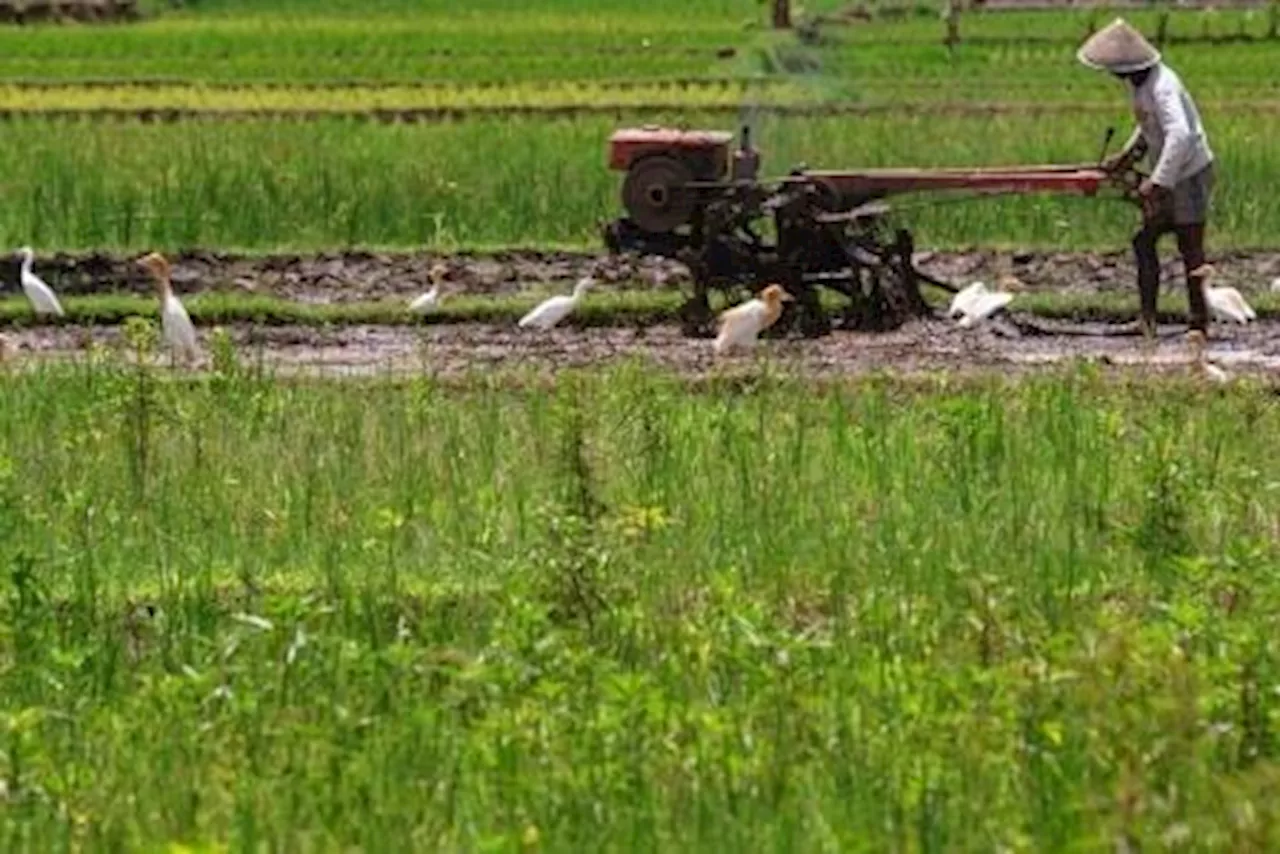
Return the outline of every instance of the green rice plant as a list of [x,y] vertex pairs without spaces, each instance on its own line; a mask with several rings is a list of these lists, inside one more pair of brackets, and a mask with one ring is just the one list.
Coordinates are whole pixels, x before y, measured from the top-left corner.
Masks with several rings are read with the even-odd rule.
[[[1077,44],[1119,14],[1150,38],[1155,39],[1160,19],[1167,13],[1166,43],[1223,42],[1232,43],[1267,37],[1267,16],[1262,9],[1179,9],[1163,4],[1153,4],[1147,8],[1114,9],[1061,6],[1055,9],[1016,11],[984,10],[963,10],[960,17],[961,44],[1002,42],[1032,46],[1053,43],[1061,45]],[[937,2],[929,12],[922,4],[921,14],[883,16],[873,22],[855,21],[846,26],[829,26],[822,31],[825,40],[886,45],[942,44],[945,28],[939,14],[944,4]],[[806,3],[808,12],[830,15],[832,3]],[[850,6],[842,0],[836,0],[834,6]]]
[[1275,711],[1277,583],[1278,405],[1266,388],[1207,389],[1176,380],[1127,388],[1086,369],[1018,382],[945,378],[817,386],[760,369],[687,383],[640,364],[546,380],[488,374],[460,383],[278,381],[246,365],[204,382],[94,356],[89,363],[0,375],[0,580],[2,846],[7,850],[66,848],[385,850],[537,847],[544,850],[725,849],[1019,849],[1158,847],[1183,838],[1208,851],[1265,848],[1277,818]]
[[[734,129],[736,117],[689,112],[539,121],[483,119],[433,125],[380,125],[334,119],[303,122],[258,121],[151,125],[23,120],[9,123],[0,159],[5,205],[0,207],[0,245],[128,250],[215,247],[269,251],[372,247],[599,246],[598,222],[618,215],[621,176],[604,168],[605,142],[615,126],[653,121]],[[1118,103],[1112,116],[892,114],[825,118],[761,116],[756,130],[766,175],[783,175],[799,162],[825,168],[992,165],[1087,162],[1096,157],[1103,126],[1129,127],[1126,107]],[[1055,248],[1124,248],[1137,219],[1133,207],[1117,202],[1065,197],[1011,197],[948,201],[938,196],[897,199],[899,221],[916,229],[921,247],[986,245]],[[1216,114],[1206,106],[1205,118],[1222,174],[1215,203],[1212,243],[1217,248],[1267,246],[1279,229],[1280,199],[1257,192],[1277,169],[1276,115]]]
[[[896,46],[882,45],[831,48],[822,53],[824,83],[843,86],[842,97],[867,102],[919,102],[1043,103],[1047,101],[1072,105],[1126,101],[1128,96],[1121,83],[1078,64],[1071,45],[1013,44],[963,46],[950,56],[943,45]],[[1267,70],[1280,62],[1280,42],[1251,45],[1215,46],[1175,46],[1165,51],[1166,59],[1181,75],[1199,102],[1206,107],[1247,101],[1274,100],[1280,93],[1280,83]]]
[[429,23],[444,17],[475,21],[501,19],[514,16],[544,16],[567,15],[583,17],[593,15],[622,19],[650,14],[657,17],[681,14],[694,19],[753,17],[758,13],[753,0],[656,0],[639,9],[627,0],[474,0],[461,8],[450,0],[184,0],[183,8],[198,17],[260,15],[295,16],[302,12],[311,15],[355,18],[384,17],[425,20]]
[[[577,7],[528,4],[499,13],[454,6],[447,13],[412,15],[396,5],[355,18],[322,9],[304,15],[232,6],[220,12],[168,16],[146,24],[104,29],[30,28],[0,30],[0,78],[12,81],[57,80],[176,80],[180,82],[379,82],[409,84],[420,81],[477,83],[612,79],[641,79],[777,72],[776,64],[761,65],[762,45],[791,50],[789,38],[768,40],[751,22],[757,4],[685,9],[678,14],[664,8],[606,9],[590,14]],[[1039,15],[977,16],[972,38],[950,52],[934,36],[901,38],[900,28],[921,27],[920,21],[840,29],[822,47],[806,52],[822,73],[814,75],[845,97],[1011,100],[1111,97],[1099,75],[1084,73],[1072,55],[1083,25],[1074,11]],[[1165,51],[1206,98],[1248,99],[1275,96],[1277,83],[1269,70],[1276,64],[1280,43],[1269,41],[1219,43],[1175,41]],[[1045,26],[1062,32],[1063,39],[1043,36]]]
[[315,81],[411,83],[418,80],[479,82],[511,79],[552,81],[621,77],[658,79],[722,73],[724,62],[716,57],[713,49],[602,54],[598,51],[575,53],[549,49],[495,57],[484,53],[456,56],[406,53],[388,56],[373,49],[354,56],[335,51],[329,55],[284,57],[267,52],[223,58],[215,54],[188,58],[179,52],[105,57],[81,54],[53,60],[11,54],[0,56],[0,80],[177,79],[188,82],[300,82]]
[[[762,36],[760,3],[737,0],[725,3],[590,7],[573,4],[529,3],[495,9],[454,4],[438,11],[392,3],[349,16],[340,7],[307,5],[306,15],[288,7],[201,6],[199,13],[170,14],[140,25],[84,28],[48,27],[0,29],[0,79],[180,79],[186,81],[270,81],[569,80],[726,74],[733,68],[753,70]],[[824,47],[814,49],[825,74],[861,84],[868,74],[900,79],[956,77],[959,70],[975,86],[985,79],[1012,85],[1040,83],[1051,93],[1054,82],[1082,79],[1071,53],[1085,31],[1089,12],[970,14],[964,18],[968,38],[951,52],[942,45],[937,19],[917,18],[829,30]],[[1204,86],[1218,85],[1239,99],[1259,91],[1274,91],[1275,40],[1217,43],[1182,39],[1207,20],[1222,21],[1223,33],[1238,34],[1238,21],[1262,24],[1232,12],[1207,15],[1174,13],[1168,55]],[[1152,13],[1138,11],[1135,20],[1145,27]]]
[[[397,326],[474,323],[512,325],[537,303],[559,289],[530,288],[514,296],[458,295],[449,298],[438,310],[425,316],[408,311],[407,298],[323,303],[213,291],[179,294],[194,323],[205,328],[226,324],[290,325],[320,327],[363,325]],[[54,325],[97,326],[127,324],[134,318],[153,319],[159,315],[156,299],[103,289],[102,293],[62,295],[61,299],[66,315],[57,319],[35,317],[24,297],[0,297],[0,326],[19,328]],[[656,290],[634,288],[623,282],[593,294],[589,300],[577,308],[566,326],[587,327],[639,327],[659,323],[678,324],[684,295],[675,288]],[[1076,293],[1046,290],[1019,294],[1009,310],[1043,318],[1079,321],[1124,321],[1137,319],[1136,290]],[[1258,290],[1266,284],[1261,281],[1241,288],[1261,320],[1280,318],[1280,295]],[[1187,309],[1183,293],[1171,293],[1159,300],[1163,315],[1176,323],[1185,318]],[[946,309],[951,294],[926,286],[924,297],[937,310]],[[845,304],[842,298],[823,291],[822,301],[834,313]],[[719,293],[712,295],[711,306],[716,312],[729,306]],[[969,284],[963,279],[956,286]]]
[[179,77],[190,80],[437,79],[576,79],[598,77],[686,75],[712,71],[717,51],[743,40],[743,19],[715,14],[672,14],[662,9],[609,14],[546,6],[511,11],[497,16],[459,10],[455,5],[448,14],[341,17],[317,14],[238,13],[234,15],[167,17],[141,24],[86,28],[43,27],[0,28],[0,78]]
[[40,111],[173,109],[215,112],[253,111],[484,110],[519,108],[558,109],[595,106],[628,110],[639,106],[675,109],[736,108],[747,100],[764,105],[776,104],[797,105],[806,102],[806,92],[798,85],[785,81],[723,80],[675,85],[660,81],[623,86],[607,83],[598,86],[589,81],[569,81],[483,85],[416,86],[295,88],[283,87],[217,87],[182,85],[30,87],[0,84],[0,111]]
[[[436,311],[424,316],[408,310],[408,298],[326,303],[303,302],[276,297],[207,291],[196,294],[178,293],[195,324],[204,327],[227,324],[297,325],[323,327],[341,325],[407,325],[461,323],[494,323],[513,324],[539,301],[550,295],[550,291],[532,289],[517,296],[455,295],[448,298]],[[156,298],[106,291],[87,295],[64,295],[60,298],[66,313],[62,318],[36,318],[24,297],[0,297],[0,326],[74,325],[93,326],[121,324],[134,317],[157,318],[160,310]],[[674,291],[646,291],[634,289],[617,289],[598,293],[576,310],[571,323],[584,326],[634,325],[639,323],[674,322],[682,298]],[[49,277],[50,284],[56,286],[56,278]]]

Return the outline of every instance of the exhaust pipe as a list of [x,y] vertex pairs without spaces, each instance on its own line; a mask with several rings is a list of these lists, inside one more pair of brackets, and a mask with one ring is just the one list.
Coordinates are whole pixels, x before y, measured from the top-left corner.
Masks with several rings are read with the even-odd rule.
[[734,154],[731,170],[731,180],[736,181],[755,181],[758,175],[760,162],[760,155],[751,145],[750,125],[744,124],[741,130],[739,148]]

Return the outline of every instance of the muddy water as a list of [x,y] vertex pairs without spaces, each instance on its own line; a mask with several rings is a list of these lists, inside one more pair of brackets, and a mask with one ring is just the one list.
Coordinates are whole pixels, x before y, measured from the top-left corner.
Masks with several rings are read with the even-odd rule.
[[[818,340],[764,339],[753,353],[716,358],[709,340],[685,338],[677,327],[664,325],[643,329],[558,328],[548,333],[518,330],[508,326],[472,325],[405,327],[358,326],[323,329],[308,327],[231,328],[241,358],[284,372],[342,376],[393,373],[452,375],[514,368],[550,373],[558,369],[616,364],[631,359],[695,376],[732,368],[749,368],[764,360],[781,369],[816,377],[856,375],[879,371],[904,374],[941,371],[1019,373],[1042,370],[1084,357],[1110,369],[1143,372],[1193,371],[1195,355],[1184,340],[1184,326],[1163,326],[1156,342],[1146,342],[1114,324],[1055,324],[1027,319],[1038,330],[1029,334],[1017,315],[1011,321],[998,318],[982,328],[963,330],[943,321],[915,322],[897,331],[880,334],[838,332]],[[1233,374],[1273,375],[1280,371],[1280,322],[1263,322],[1244,327],[1214,327],[1207,352],[1209,360]],[[37,329],[7,333],[10,365],[82,357],[90,341],[114,348],[124,346],[119,328]]]

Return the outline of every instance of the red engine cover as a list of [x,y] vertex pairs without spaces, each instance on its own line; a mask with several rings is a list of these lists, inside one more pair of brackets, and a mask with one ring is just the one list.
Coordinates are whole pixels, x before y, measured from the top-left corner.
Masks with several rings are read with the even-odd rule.
[[[721,131],[689,131],[653,126],[646,126],[641,128],[617,130],[609,139],[609,169],[625,171],[639,158],[657,154],[663,154],[682,160],[692,159],[710,166],[713,175],[698,174],[699,178],[719,178],[728,169],[729,147],[734,134]],[[701,167],[697,172],[705,171]]]

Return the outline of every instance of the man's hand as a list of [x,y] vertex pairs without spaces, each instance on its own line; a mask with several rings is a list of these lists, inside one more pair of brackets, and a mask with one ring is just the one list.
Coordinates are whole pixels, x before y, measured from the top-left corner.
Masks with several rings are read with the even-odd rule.
[[1148,152],[1148,146],[1145,140],[1140,135],[1136,135],[1132,143],[1114,154],[1103,159],[1100,165],[1103,170],[1109,172],[1118,172],[1128,169],[1138,162]]
[[1159,214],[1167,199],[1168,190],[1152,182],[1150,177],[1142,181],[1138,189],[1138,193],[1141,200],[1145,219],[1152,220]]

